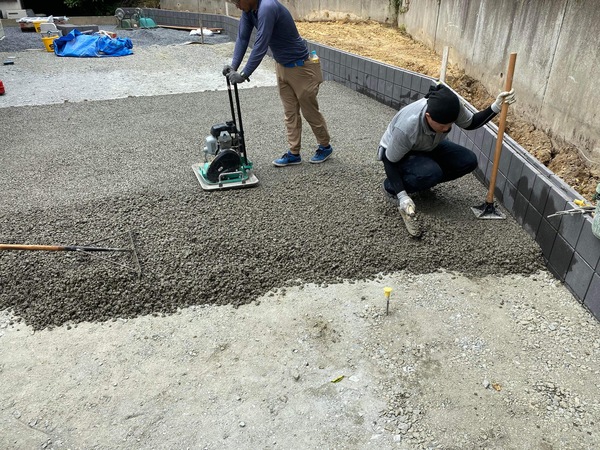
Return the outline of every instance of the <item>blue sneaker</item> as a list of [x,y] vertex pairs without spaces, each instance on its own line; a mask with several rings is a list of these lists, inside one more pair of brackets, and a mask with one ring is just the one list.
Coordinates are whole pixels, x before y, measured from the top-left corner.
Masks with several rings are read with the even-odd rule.
[[331,155],[333,151],[333,149],[330,144],[326,147],[319,145],[316,151],[314,156],[308,161],[311,163],[321,163],[327,160]]
[[296,165],[301,163],[301,157],[298,153],[298,155],[293,154],[289,151],[288,151],[280,158],[273,161],[274,166],[283,167],[291,165]]

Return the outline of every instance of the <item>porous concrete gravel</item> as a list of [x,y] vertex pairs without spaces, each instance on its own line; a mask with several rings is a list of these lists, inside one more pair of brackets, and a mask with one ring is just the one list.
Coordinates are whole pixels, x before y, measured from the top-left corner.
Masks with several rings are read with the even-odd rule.
[[[0,243],[83,244],[130,245],[125,233],[132,229],[142,268],[140,280],[124,266],[74,253],[0,252],[0,375],[0,424],[3,448],[244,448],[596,448],[600,444],[594,427],[600,418],[597,377],[600,372],[600,333],[596,320],[544,269],[539,248],[510,217],[504,221],[478,221],[469,208],[483,201],[486,191],[472,176],[436,187],[431,195],[414,197],[426,232],[421,240],[410,239],[396,211],[384,203],[379,190],[384,171],[375,158],[375,145],[395,111],[335,83],[324,83],[319,98],[333,136],[334,156],[324,164],[276,168],[270,162],[286,150],[282,112],[269,60],[240,93],[249,155],[261,184],[252,190],[203,192],[190,167],[201,160],[203,141],[213,124],[230,118],[227,95],[218,84],[198,82],[198,72],[218,75],[232,45],[156,47],[131,59],[63,60],[75,80],[84,80],[92,64],[131,64],[132,76],[121,79],[121,88],[139,90],[125,98],[90,97],[99,88],[82,82],[61,86],[60,104],[52,91],[38,90],[38,105],[0,107],[2,127],[0,162]],[[146,85],[142,74],[151,67],[162,73],[162,84],[175,79],[189,91],[163,96],[151,77]],[[20,84],[36,85],[37,71],[24,70],[0,103],[7,106],[12,89],[27,91]],[[19,63],[35,68],[47,52],[17,52]],[[174,53],[197,69],[170,73]],[[314,148],[314,138],[305,124],[303,157],[307,160]],[[390,314],[386,316],[383,286],[393,286]],[[108,254],[110,260],[133,268],[127,255]],[[50,79],[60,82],[67,72],[57,70]]]
[[[391,110],[336,84],[327,83],[319,97],[330,123],[335,154],[326,164],[278,169],[270,161],[285,150],[280,101],[275,88],[259,88],[241,91],[248,150],[262,185],[245,191],[203,192],[189,166],[201,160],[203,140],[213,124],[226,119],[230,111],[224,91],[4,109],[9,150],[1,156],[4,173],[0,185],[4,193],[0,207],[3,240],[7,242],[85,244],[133,229],[144,275],[137,283],[126,270],[95,260],[67,254],[3,253],[2,266],[11,273],[11,282],[3,285],[3,306],[10,306],[37,328],[65,323],[133,316],[155,312],[171,312],[181,307],[202,303],[245,304],[275,287],[298,282],[334,283],[346,279],[370,278],[379,273],[403,270],[424,274],[443,268],[477,276],[534,273],[543,267],[538,246],[511,220],[490,222],[477,220],[469,208],[484,199],[485,191],[472,176],[438,188],[430,198],[416,199],[426,233],[422,240],[409,239],[396,210],[383,202],[379,188],[384,173],[374,156],[374,136],[381,133]],[[313,140],[307,130],[305,158],[311,154]],[[116,240],[115,245],[122,246],[128,242]],[[24,129],[24,118],[32,127]],[[354,117],[353,125],[343,125]]]

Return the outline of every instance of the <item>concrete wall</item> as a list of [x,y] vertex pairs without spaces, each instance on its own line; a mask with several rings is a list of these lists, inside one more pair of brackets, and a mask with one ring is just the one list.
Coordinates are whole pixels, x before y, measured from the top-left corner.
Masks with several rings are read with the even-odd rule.
[[114,16],[79,16],[73,17],[67,16],[69,19],[68,24],[75,25],[117,25],[118,21]]
[[297,18],[301,18],[305,20],[362,19],[369,19],[381,22],[391,22],[394,16],[390,7],[390,1],[384,0],[375,1],[371,0],[282,0],[281,3],[285,5],[292,13]]
[[[113,16],[83,16],[71,17],[67,16],[69,19],[68,24],[75,25],[116,25],[118,20]],[[0,22],[3,27],[18,27],[19,23],[14,19],[2,19]]]
[[[444,46],[450,46],[450,62],[459,64],[471,76],[482,81],[490,93],[502,90],[509,53],[517,52],[518,56],[513,85],[518,93],[517,111],[546,131],[577,145],[589,156],[600,162],[600,90],[595,86],[600,70],[600,36],[595,25],[600,22],[600,11],[597,0],[405,0],[398,3],[408,11],[398,13],[398,25],[404,25],[409,33],[441,54]],[[389,22],[395,18],[394,0],[281,0],[297,19],[316,20],[347,18],[369,18],[382,22]],[[225,0],[162,0],[161,9],[197,11],[224,14]],[[238,11],[230,4],[229,13],[238,18]]]
[[599,119],[600,91],[592,87],[600,69],[600,34],[595,31],[595,26],[600,20],[600,11],[597,0],[558,0],[554,1],[532,0],[527,2],[514,0],[412,0],[408,12],[399,15],[398,23],[406,26],[408,32],[441,53],[445,45],[451,47],[450,61],[459,64],[470,75],[482,81],[492,93],[501,89],[504,83],[503,76],[508,63],[508,54],[517,52],[518,56],[513,85],[518,93],[517,110],[540,127],[581,147],[596,160],[600,161],[600,134]]
[[[382,22],[391,22],[395,16],[391,13],[390,0],[280,0],[290,11],[294,17],[307,20],[360,19],[368,18]],[[226,7],[226,0],[161,0],[160,5],[162,9],[178,11],[201,12],[220,14],[224,14],[227,7],[231,16],[239,17],[239,11],[231,3]]]
[[595,149],[594,156],[596,160],[600,160],[600,92],[597,81],[600,74],[600,35],[597,30],[600,22],[600,9],[597,0],[578,1],[570,0],[566,2],[565,11],[560,26],[561,32],[557,34],[557,44],[547,84],[545,89],[542,107],[540,113],[541,119],[552,128],[572,135],[576,142],[589,142],[588,146]]
[[218,14],[225,14],[227,8],[231,16],[232,15],[236,15],[237,8],[230,3],[226,6],[226,0],[161,0],[160,5],[161,9],[185,12],[196,12]]

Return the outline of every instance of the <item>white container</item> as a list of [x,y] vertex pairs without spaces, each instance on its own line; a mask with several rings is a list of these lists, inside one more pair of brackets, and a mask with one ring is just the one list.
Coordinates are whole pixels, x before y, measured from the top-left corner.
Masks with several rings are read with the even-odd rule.
[[25,17],[27,17],[27,13],[26,10],[6,10],[6,18],[9,19],[19,19]]

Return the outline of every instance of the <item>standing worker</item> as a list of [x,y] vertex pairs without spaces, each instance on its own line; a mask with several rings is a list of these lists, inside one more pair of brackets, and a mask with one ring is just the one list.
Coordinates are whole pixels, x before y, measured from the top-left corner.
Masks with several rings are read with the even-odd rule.
[[[273,161],[274,166],[282,167],[301,163],[301,150],[302,114],[311,127],[318,143],[317,150],[310,160],[311,163],[322,163],[330,157],[333,150],[330,144],[330,137],[325,120],[319,109],[317,98],[319,87],[323,80],[320,63],[315,54],[311,59],[306,42],[300,35],[290,13],[278,0],[228,0],[242,11],[234,52],[231,64],[224,67],[223,72],[232,84],[241,83],[248,80],[250,76],[259,65],[270,47],[277,65],[276,72],[280,97],[283,104],[289,149],[282,157]],[[255,44],[243,70],[237,71],[247,50],[253,28],[257,29]]]
[[443,84],[433,85],[425,97],[402,108],[393,118],[380,141],[378,149],[378,157],[383,163],[387,178],[383,182],[383,190],[386,200],[397,207],[410,234],[416,237],[420,236],[421,231],[415,215],[415,205],[409,194],[426,190],[438,184],[459,178],[473,171],[477,166],[477,157],[472,151],[446,139],[453,124],[467,130],[472,130],[483,126],[499,113],[504,102],[511,104],[515,102],[514,90],[500,93],[493,104],[486,109],[473,114],[461,103],[457,95],[449,88]]

